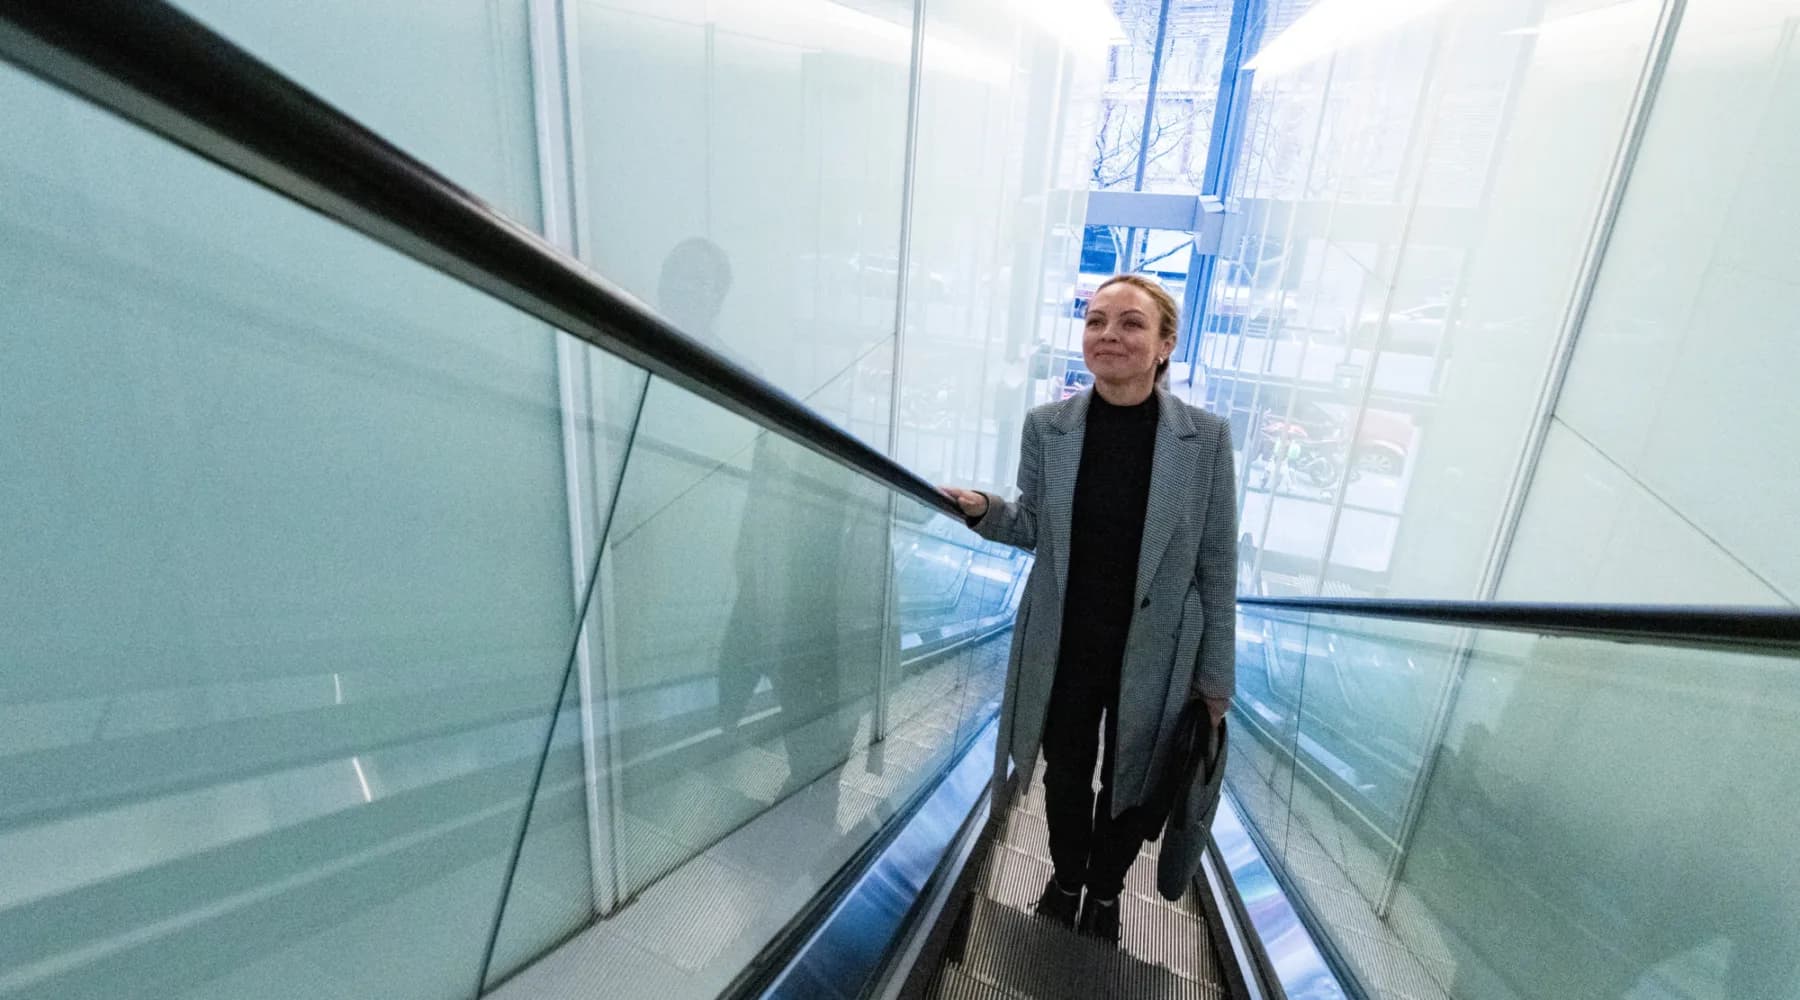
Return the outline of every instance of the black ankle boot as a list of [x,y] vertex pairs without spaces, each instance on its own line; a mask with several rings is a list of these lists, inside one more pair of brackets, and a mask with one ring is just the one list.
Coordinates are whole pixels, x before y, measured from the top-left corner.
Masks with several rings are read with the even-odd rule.
[[1098,900],[1091,893],[1086,899],[1080,913],[1079,926],[1080,932],[1099,938],[1115,946],[1119,943],[1121,931],[1120,906],[1118,897],[1105,901]]
[[1070,928],[1075,928],[1081,899],[1081,889],[1071,891],[1064,889],[1056,878],[1052,877],[1047,882],[1042,894],[1034,907],[1034,911],[1041,916]]

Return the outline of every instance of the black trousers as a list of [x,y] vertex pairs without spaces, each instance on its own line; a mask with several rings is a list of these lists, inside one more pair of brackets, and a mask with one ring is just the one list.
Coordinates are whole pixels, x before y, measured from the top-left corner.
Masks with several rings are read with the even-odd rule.
[[[1126,808],[1117,818],[1111,816],[1112,783],[1116,742],[1120,657],[1084,657],[1065,654],[1058,665],[1043,738],[1045,800],[1051,853],[1057,879],[1064,886],[1085,885],[1090,895],[1103,899],[1117,898],[1131,865],[1151,832],[1142,807]],[[1093,789],[1094,765],[1104,749],[1101,786],[1097,796]]]

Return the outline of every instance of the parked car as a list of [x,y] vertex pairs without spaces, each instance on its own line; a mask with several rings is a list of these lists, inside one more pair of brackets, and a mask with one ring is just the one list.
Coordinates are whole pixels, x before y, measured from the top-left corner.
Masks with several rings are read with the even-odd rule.
[[[1448,300],[1434,300],[1386,315],[1386,339],[1382,342],[1385,349],[1431,353],[1442,340],[1449,317],[1450,306]],[[1361,347],[1373,347],[1381,335],[1384,314],[1378,309],[1363,314],[1358,320],[1353,336],[1353,345]]]
[[[1451,317],[1449,300],[1434,299],[1418,305],[1398,310],[1387,316],[1385,338],[1382,342],[1383,350],[1422,354],[1436,354],[1443,342]],[[1371,349],[1382,335],[1383,313],[1379,309],[1362,314],[1351,334],[1352,346]],[[1475,331],[1484,336],[1498,336],[1519,323],[1518,319],[1477,318],[1473,323],[1467,316],[1459,314],[1455,321],[1457,331]]]
[[[1286,433],[1315,449],[1322,443],[1341,455],[1342,444],[1354,416],[1349,405],[1305,394],[1295,401],[1290,416],[1286,386],[1266,385],[1255,397],[1257,413],[1249,411],[1255,385],[1238,383],[1234,394],[1228,392],[1233,382],[1208,380],[1206,405],[1211,411],[1228,415],[1233,425],[1234,439],[1251,443],[1253,459],[1267,457],[1272,443]],[[1372,408],[1364,412],[1350,456],[1355,469],[1382,475],[1400,475],[1405,469],[1417,430],[1412,414]],[[1254,416],[1257,433],[1246,438]]]

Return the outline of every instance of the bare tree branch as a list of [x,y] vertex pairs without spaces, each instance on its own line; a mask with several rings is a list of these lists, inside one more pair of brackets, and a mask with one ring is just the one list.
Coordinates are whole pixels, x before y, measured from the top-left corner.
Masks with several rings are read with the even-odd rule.
[[1138,263],[1137,270],[1142,271],[1148,270],[1151,265],[1158,263],[1180,252],[1186,251],[1194,242],[1190,239],[1179,244],[1173,248],[1161,254]]
[[[1106,189],[1135,180],[1142,126],[1132,127],[1120,102],[1108,102],[1103,109],[1100,129],[1096,133],[1096,156],[1091,176],[1095,188]],[[1191,116],[1187,114],[1172,115],[1160,102],[1151,115],[1149,147],[1145,156],[1145,170],[1183,149],[1191,140]]]

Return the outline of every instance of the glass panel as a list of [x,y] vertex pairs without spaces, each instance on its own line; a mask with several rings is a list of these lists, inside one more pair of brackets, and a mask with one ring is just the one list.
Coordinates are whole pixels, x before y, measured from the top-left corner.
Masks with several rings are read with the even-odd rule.
[[1404,831],[1406,811],[1424,762],[1424,746],[1448,669],[1448,652],[1437,642],[1419,640],[1416,629],[1403,624],[1314,614],[1308,623],[1304,701],[1298,738],[1289,848],[1299,864],[1304,854],[1314,864],[1327,861],[1351,883],[1332,887],[1338,891],[1353,889],[1369,907],[1378,903]]
[[64,95],[0,67],[0,297],[0,424],[4,424],[0,596],[0,908],[0,990],[29,997],[466,997],[473,989],[576,627],[553,333],[540,324]]
[[[964,647],[980,632],[979,616],[985,581],[973,573],[979,553],[958,540],[942,537],[941,530],[952,529],[948,519],[934,516],[918,525],[899,515],[895,518],[893,543],[895,593],[894,608],[899,634],[898,670],[885,694],[889,734],[915,733],[925,735],[925,744],[955,742],[965,703],[970,660]],[[927,515],[923,507],[914,509],[914,515]]]
[[1234,795],[1257,831],[1278,848],[1286,841],[1306,665],[1307,627],[1303,616],[1261,615],[1239,611],[1237,629],[1237,691],[1233,702],[1236,730],[1240,735],[1227,758],[1227,774]]
[[925,712],[937,717],[931,722],[959,741],[975,732],[996,711],[1003,687],[1010,626],[1031,561],[1030,556],[1012,548],[980,540],[950,519],[935,515],[922,525],[898,517],[895,524],[896,611],[899,623],[902,671],[890,696],[887,709],[890,727],[906,725]]
[[607,832],[592,825],[593,818],[605,816],[608,805],[593,798],[607,789],[591,780],[584,756],[589,730],[583,723],[583,687],[573,670],[565,682],[547,745],[538,747],[543,759],[514,869],[509,879],[486,983],[490,988],[555,944],[588,925],[602,908],[603,881],[612,878]]
[[[543,983],[569,976],[616,995],[715,997],[873,835],[949,762],[962,717],[972,650],[1003,645],[1006,602],[1027,562],[1011,552],[994,553],[957,523],[663,382],[652,381],[630,453],[589,612],[595,669],[606,681],[591,710],[618,812],[608,837],[624,904],[501,986],[498,996],[530,996]],[[513,905],[524,905],[526,926],[559,912],[552,902],[576,894],[527,873],[534,856],[571,856],[582,849],[579,766],[572,758],[546,773],[501,937],[510,940]],[[872,738],[884,657],[893,663],[885,740]],[[523,945],[496,959],[495,980],[533,953]],[[567,702],[559,729],[581,730],[577,698]],[[556,737],[550,763],[580,746]]]
[[[866,744],[886,632],[882,572],[888,540],[886,492],[842,468],[664,383],[652,382],[602,558],[604,651],[620,750],[620,866],[623,895],[631,895],[777,801],[806,786]],[[866,816],[878,801],[850,790],[844,809]]]
[[1396,922],[1417,940],[1439,942],[1456,967],[1453,995],[1490,995],[1492,982],[1505,982],[1521,996],[1795,997],[1800,978],[1800,892],[1789,833],[1800,820],[1800,799],[1787,764],[1795,754],[1796,713],[1800,710],[1800,664],[1792,659],[1514,635],[1482,635],[1463,678],[1396,901]]
[[389,140],[489,201],[510,217],[536,227],[540,214],[527,0],[435,0],[428,4],[367,2],[363,0],[311,0],[302,4],[245,3],[234,0],[178,0],[177,6]]
[[[1564,439],[1546,448],[1507,568],[1503,593],[1529,600],[1625,600],[1792,605],[1800,593],[1800,536],[1792,513],[1800,506],[1800,475],[1794,462],[1767,458],[1791,450],[1792,374],[1800,364],[1800,192],[1792,182],[1800,159],[1800,55],[1794,3],[1717,0],[1686,5],[1559,401],[1555,429]],[[1597,10],[1564,23],[1560,43],[1573,52],[1605,53],[1615,13]],[[1703,191],[1704,202],[1685,212],[1668,207]],[[1571,545],[1580,545],[1584,559],[1566,558]],[[1774,437],[1736,430],[1768,427]]]
[[[1794,997],[1800,942],[1800,895],[1787,834],[1800,819],[1800,801],[1784,763],[1799,749],[1800,659],[1315,615],[1310,622],[1302,728],[1296,749],[1291,817],[1246,810],[1279,848],[1275,859],[1314,918],[1311,922],[1372,995],[1522,1000],[1580,997]],[[1267,798],[1241,768],[1227,778],[1246,806]],[[1259,691],[1246,683],[1235,710],[1241,719],[1259,711]],[[1448,716],[1441,741],[1427,744],[1438,719]],[[1250,739],[1234,747],[1260,754],[1265,741]],[[1240,681],[1255,675],[1241,650]],[[1285,841],[1267,833],[1287,817]]]
[[[700,0],[572,0],[578,63],[578,167],[591,266],[656,306],[683,329],[736,359],[869,442],[887,449],[913,5],[907,0],[841,4],[823,0],[769,0],[753,3]],[[845,381],[844,372],[859,370],[866,376]]]
[[[39,336],[0,348],[0,416],[28,431],[0,489],[24,513],[0,535],[17,575],[5,602],[20,612],[0,651],[0,775],[17,793],[0,806],[0,992],[67,996],[443,996],[506,983],[571,934],[616,956],[605,970],[625,991],[712,997],[994,710],[1003,684],[1007,628],[1028,556],[977,540],[961,526],[621,364],[7,70],[0,73],[0,125],[36,139],[0,149],[0,187],[25,196],[0,208],[0,317]],[[910,3],[652,4],[576,3],[576,182],[595,262],[684,326],[875,443],[888,443]],[[529,225],[540,215],[526,2],[276,9],[190,0],[193,14]],[[957,232],[958,314],[919,312],[922,329],[967,317],[984,350],[1019,369],[1040,321],[1066,322],[1038,300],[1051,229],[1080,216],[1018,221],[1047,191],[1070,66],[1062,42],[1087,28],[1017,12],[940,19],[932,71],[985,86],[980,120],[1008,168],[929,212],[975,225]],[[976,408],[957,443],[990,483],[1012,459],[1025,400],[1019,377],[1009,404],[968,383]],[[942,299],[951,283],[926,266],[910,282],[922,302]],[[886,740],[873,739],[878,692],[887,698]],[[967,374],[965,343],[935,357]],[[597,579],[578,634],[577,599]]]
[[967,694],[964,699],[959,738],[968,739],[998,712],[1003,693],[1014,619],[1024,592],[1024,584],[1034,560],[1029,555],[995,543],[987,543],[973,570],[981,581],[976,623],[989,638],[971,645],[966,651],[970,661]]
[[1269,0],[1247,35],[1251,76],[1240,160],[1227,201],[1244,223],[1219,255],[1200,328],[1205,404],[1230,419],[1245,457],[1241,518],[1251,567],[1241,586],[1256,593],[1465,597],[1476,592],[1519,459],[1658,16],[1656,0],[1610,4],[1493,0],[1445,5],[1397,4],[1367,17],[1351,17],[1345,0]]

